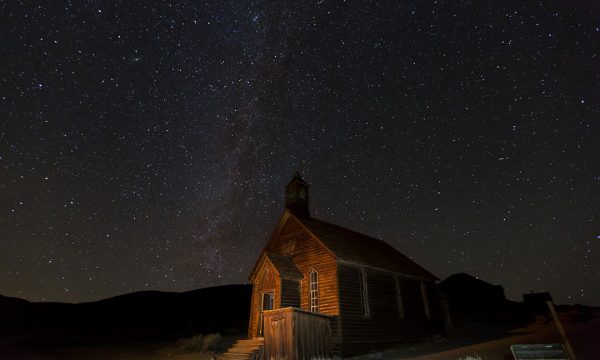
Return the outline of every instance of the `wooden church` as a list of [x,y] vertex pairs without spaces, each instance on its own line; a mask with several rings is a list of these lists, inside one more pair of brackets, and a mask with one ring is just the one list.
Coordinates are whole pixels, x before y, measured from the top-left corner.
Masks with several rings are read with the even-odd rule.
[[249,277],[253,287],[247,346],[264,346],[259,357],[271,359],[297,359],[348,356],[386,348],[399,344],[424,341],[443,332],[442,314],[434,287],[438,278],[385,242],[311,217],[309,210],[309,186],[297,172],[286,188],[286,208],[273,233],[259,257]]

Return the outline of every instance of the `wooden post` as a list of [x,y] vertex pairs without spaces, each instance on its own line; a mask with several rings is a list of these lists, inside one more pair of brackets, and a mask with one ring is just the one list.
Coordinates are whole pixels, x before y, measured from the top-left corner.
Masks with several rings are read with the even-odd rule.
[[566,333],[556,313],[553,305],[551,301],[547,301],[547,304],[554,319],[554,321],[558,329],[563,341],[565,344],[568,353],[571,360],[576,360],[576,357],[572,347],[566,335]]

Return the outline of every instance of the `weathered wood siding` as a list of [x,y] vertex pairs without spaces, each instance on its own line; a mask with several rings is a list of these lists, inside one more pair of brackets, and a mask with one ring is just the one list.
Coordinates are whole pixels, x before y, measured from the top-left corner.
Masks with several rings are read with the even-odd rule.
[[258,333],[258,328],[260,324],[260,314],[262,310],[262,295],[264,292],[273,291],[274,295],[274,308],[281,308],[281,280],[272,264],[266,260],[258,271],[258,276],[256,277],[256,281],[253,285],[253,290],[251,302],[251,308],[249,325],[248,336],[250,338],[256,337]]
[[255,337],[257,333],[257,328],[258,312],[259,296],[257,293],[256,284],[253,284],[253,288],[251,298],[251,305],[249,317],[248,333],[247,336],[249,340]]
[[338,303],[337,272],[336,259],[322,244],[315,239],[295,220],[291,218],[286,225],[278,237],[270,245],[266,251],[290,257],[303,276],[300,285],[300,308],[304,310],[310,310],[309,287],[309,280],[310,272],[313,268],[318,271],[319,279],[319,312],[328,315],[338,315],[339,311]]
[[[289,257],[304,277],[299,281],[283,279],[276,277],[274,289],[275,300],[274,309],[290,306],[296,307],[306,310],[310,310],[309,278],[311,269],[318,271],[319,279],[318,283],[319,307],[319,312],[328,315],[334,316],[339,314],[337,271],[337,265],[335,257],[299,223],[291,217],[284,226],[276,238],[272,240],[265,250],[267,252]],[[268,260],[257,270],[256,281],[254,281],[248,338],[257,337],[260,313],[262,309],[262,293],[266,290],[264,286],[264,278],[267,270],[273,274],[277,274],[276,270]]]
[[284,308],[265,312],[265,332],[264,355],[266,360],[276,359],[297,360],[321,358],[322,359],[331,358],[332,352],[332,345],[330,323],[330,319],[326,316],[299,310],[292,308]]
[[363,314],[359,281],[361,271],[360,267],[339,263],[338,267],[341,327],[343,341],[342,352],[344,356],[361,353],[375,349],[381,349],[399,343],[417,342],[428,336],[434,335],[442,332],[442,324],[439,311],[439,305],[431,283],[427,285],[431,315],[431,321],[426,318],[422,297],[420,281],[406,277],[400,277],[401,293],[404,310],[404,318],[400,317],[396,293],[396,285],[395,274],[366,267],[369,309],[369,317]]
[[281,308],[288,307],[293,307],[300,308],[300,282],[295,280],[291,280],[283,279],[281,283]]

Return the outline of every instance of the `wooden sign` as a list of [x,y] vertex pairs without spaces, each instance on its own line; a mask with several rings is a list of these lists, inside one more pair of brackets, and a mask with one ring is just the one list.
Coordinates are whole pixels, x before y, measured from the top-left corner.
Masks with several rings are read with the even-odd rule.
[[570,360],[562,344],[520,344],[510,346],[510,348],[515,360]]

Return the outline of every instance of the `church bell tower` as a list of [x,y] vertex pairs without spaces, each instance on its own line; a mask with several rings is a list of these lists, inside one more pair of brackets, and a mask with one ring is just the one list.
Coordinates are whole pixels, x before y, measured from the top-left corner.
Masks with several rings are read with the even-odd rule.
[[302,178],[299,172],[296,172],[291,180],[286,187],[286,208],[296,215],[302,218],[310,218],[309,207],[309,186]]

